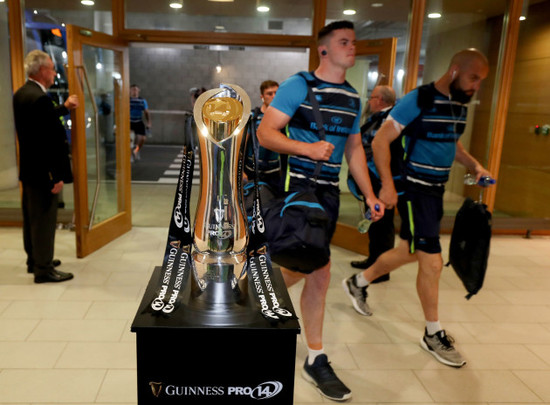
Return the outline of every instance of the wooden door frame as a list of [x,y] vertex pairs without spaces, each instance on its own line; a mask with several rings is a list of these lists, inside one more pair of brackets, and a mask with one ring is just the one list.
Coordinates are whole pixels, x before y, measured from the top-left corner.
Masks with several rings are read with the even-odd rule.
[[90,223],[88,201],[86,145],[85,132],[85,117],[83,107],[72,111],[73,133],[72,143],[74,183],[74,201],[77,257],[83,257],[93,252],[131,229],[131,182],[129,122],[129,62],[127,42],[115,37],[76,26],[67,25],[67,48],[69,67],[68,76],[72,89],[78,96],[82,107],[84,100],[84,92],[80,75],[75,67],[82,65],[82,44],[111,50],[122,53],[122,88],[120,92],[120,110],[122,114],[117,114],[115,118],[116,128],[116,165],[118,198],[117,202],[118,214],[89,228]]

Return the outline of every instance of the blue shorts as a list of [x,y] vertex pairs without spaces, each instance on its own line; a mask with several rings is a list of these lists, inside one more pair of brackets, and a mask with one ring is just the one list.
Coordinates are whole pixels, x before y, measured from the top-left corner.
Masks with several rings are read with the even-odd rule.
[[410,253],[414,253],[418,250],[428,253],[442,253],[439,236],[440,232],[440,224],[443,214],[443,195],[432,195],[408,190],[398,199],[398,210],[402,221],[400,233],[400,238],[409,242]]

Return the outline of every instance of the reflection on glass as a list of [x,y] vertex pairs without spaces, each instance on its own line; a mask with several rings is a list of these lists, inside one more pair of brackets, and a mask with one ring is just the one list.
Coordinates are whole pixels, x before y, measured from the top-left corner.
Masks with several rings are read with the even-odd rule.
[[116,102],[120,89],[120,80],[118,74],[120,70],[115,51],[83,45],[83,58],[90,90],[84,82],[85,98],[84,103],[85,107],[88,193],[88,208],[93,217],[89,223],[94,225],[111,217],[119,212],[116,163],[115,110]]
[[521,23],[507,117],[500,169],[498,177],[495,208],[509,216],[528,218],[550,218],[549,194],[550,176],[550,167],[548,155],[550,150],[550,103],[548,97],[550,86],[548,79],[550,68],[550,59],[547,46],[550,42],[550,24],[548,17],[550,10],[550,1],[526,2],[530,6],[522,13],[525,18]]
[[327,0],[327,18],[326,23],[344,19],[354,22],[356,35],[357,40],[370,40],[386,38],[397,38],[396,60],[394,70],[393,87],[396,92],[398,97],[401,97],[404,70],[404,60],[406,52],[408,36],[409,14],[411,6],[411,0],[358,1],[353,3],[356,14],[352,15],[345,15],[344,13],[346,2],[343,0]]
[[[418,78],[418,85],[435,81],[447,70],[450,60],[455,53],[466,48],[477,48],[489,58],[490,70],[488,78],[483,82],[480,90],[469,105],[466,130],[459,140],[464,146],[482,165],[487,166],[490,143],[490,125],[493,90],[495,83],[495,74],[497,70],[503,20],[506,10],[506,0],[479,0],[473,3],[467,2],[440,2],[428,0],[426,10],[426,16],[438,6],[441,11],[441,18],[424,18]],[[471,194],[471,198],[478,199],[480,191],[475,187],[465,187],[463,180],[466,169],[462,165],[455,163],[452,168],[444,199],[445,215],[454,216],[465,196]]]
[[96,1],[93,6],[88,6],[81,4],[79,0],[69,1],[31,0],[25,0],[24,4],[25,10],[25,25],[27,33],[27,53],[33,49],[41,49],[36,42],[46,41],[53,35],[58,35],[66,39],[65,28],[65,24],[71,24],[109,34],[112,34],[112,23],[111,4],[112,0],[106,0]]
[[133,29],[172,30],[208,32],[251,33],[285,35],[311,35],[311,30],[313,11],[313,0],[278,0],[269,2],[269,10],[259,11],[257,0],[239,0],[219,2],[211,1],[183,1],[180,7],[171,7],[170,3],[179,3],[170,1],[156,2],[148,0],[125,0],[126,20],[126,28]]
[[[13,114],[11,83],[11,71],[9,63],[3,63],[0,66],[0,84],[0,151],[1,155],[0,164],[0,208],[13,208],[20,212],[20,193],[18,179],[18,170],[16,160],[15,130]],[[0,58],[5,61],[9,61],[10,56],[8,22],[8,9],[6,3],[0,3]]]

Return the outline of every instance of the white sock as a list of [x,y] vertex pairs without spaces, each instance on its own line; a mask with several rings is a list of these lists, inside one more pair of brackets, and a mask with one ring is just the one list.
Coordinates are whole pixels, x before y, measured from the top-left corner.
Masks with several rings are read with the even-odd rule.
[[315,358],[319,355],[324,354],[324,348],[317,350],[312,349],[308,347],[308,364],[311,365],[314,363]]
[[369,285],[369,281],[364,278],[363,272],[362,272],[355,274],[355,281],[358,287],[365,287]]
[[426,324],[427,334],[431,336],[442,330],[442,328],[439,321],[432,322],[430,321],[426,321]]

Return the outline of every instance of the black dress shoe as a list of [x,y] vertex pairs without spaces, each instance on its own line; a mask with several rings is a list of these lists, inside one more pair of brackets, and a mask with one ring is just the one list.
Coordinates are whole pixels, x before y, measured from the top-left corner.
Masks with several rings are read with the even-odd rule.
[[67,273],[59,271],[52,269],[47,273],[43,275],[37,276],[34,277],[34,283],[60,282],[66,281],[71,279],[75,276],[71,273]]
[[[57,267],[61,265],[61,261],[58,259],[53,259],[52,261],[52,265],[55,267]],[[33,268],[32,266],[28,266],[27,271],[29,273],[34,273]]]
[[369,266],[367,264],[368,258],[365,259],[360,261],[351,261],[351,263],[350,263],[352,267],[360,269],[365,269]]

